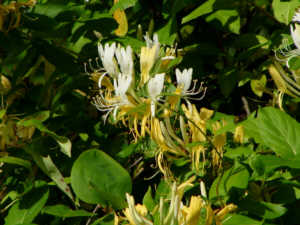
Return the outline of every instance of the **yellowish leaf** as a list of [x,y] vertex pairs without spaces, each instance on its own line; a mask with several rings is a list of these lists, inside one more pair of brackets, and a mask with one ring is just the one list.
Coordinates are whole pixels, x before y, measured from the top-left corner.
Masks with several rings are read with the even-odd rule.
[[[119,26],[118,27],[115,31],[115,34],[118,36],[125,36],[128,30],[128,24],[126,15],[124,10],[123,10],[118,9],[114,11],[113,16],[116,21],[117,22]],[[116,4],[118,1],[119,0],[114,0],[114,4]]]

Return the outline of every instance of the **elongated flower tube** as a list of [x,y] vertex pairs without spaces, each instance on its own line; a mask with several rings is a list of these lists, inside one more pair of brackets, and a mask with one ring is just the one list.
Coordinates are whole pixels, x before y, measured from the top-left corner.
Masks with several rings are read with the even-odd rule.
[[158,35],[155,33],[153,36],[153,40],[151,40],[147,32],[145,36],[144,35],[144,40],[145,38],[147,48],[154,48],[152,47],[156,46],[155,49],[156,50],[155,53],[155,60],[158,59],[160,50],[160,44],[158,39]]
[[152,48],[144,47],[141,48],[140,63],[141,76],[140,85],[143,85],[149,80],[150,76],[150,71],[152,68],[155,62],[155,60],[156,50],[157,46],[153,46]]
[[156,102],[159,100],[159,96],[161,93],[163,89],[164,84],[164,80],[165,74],[163,73],[161,74],[157,74],[152,78],[149,81],[147,85],[148,91],[149,96],[151,100],[151,114],[153,118],[155,115]]
[[118,62],[120,66],[120,69],[122,73],[127,75],[129,76],[133,76],[133,63],[132,54],[132,50],[130,46],[127,46],[126,49],[122,47],[118,46],[115,51],[115,54]]
[[116,78],[118,74],[118,67],[114,57],[116,48],[116,44],[114,43],[109,46],[109,45],[107,42],[104,47],[99,42],[98,47],[98,52],[102,62],[104,68],[108,73],[111,77]]

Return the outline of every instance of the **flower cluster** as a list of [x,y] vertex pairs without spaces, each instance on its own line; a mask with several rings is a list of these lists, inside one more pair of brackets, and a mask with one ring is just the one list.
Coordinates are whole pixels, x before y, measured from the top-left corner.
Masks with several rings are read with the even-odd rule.
[[[171,48],[166,50],[160,47],[157,34],[151,40],[146,34],[145,39],[147,44],[141,48],[139,58],[139,70],[135,68],[134,60],[135,56],[130,45],[125,48],[115,43],[102,45],[98,46],[99,54],[103,67],[96,70],[91,74],[98,87],[98,93],[93,99],[93,103],[99,111],[105,112],[104,117],[105,121],[108,117],[115,122],[122,121],[123,124],[128,127],[136,140],[141,137],[149,136],[157,145],[156,158],[157,165],[166,178],[172,176],[169,167],[169,159],[183,157],[189,159],[193,169],[204,172],[204,166],[207,161],[208,150],[206,142],[210,142],[213,148],[210,155],[212,159],[211,164],[216,171],[220,168],[223,151],[223,147],[226,142],[226,136],[213,136],[213,139],[208,139],[206,132],[206,123],[212,116],[214,112],[205,108],[197,109],[195,105],[190,102],[190,100],[200,100],[205,96],[206,88],[201,84],[197,89],[197,81],[192,81],[193,68],[181,70],[173,67],[175,59],[175,50]],[[174,76],[170,76],[173,72]]]
[[182,184],[178,186],[174,183],[172,187],[170,199],[164,198],[161,197],[158,205],[153,210],[149,211],[145,205],[139,204],[135,205],[133,197],[128,194],[126,195],[128,206],[123,212],[126,217],[120,218],[116,216],[115,223],[118,224],[119,220],[128,221],[130,225],[154,225],[152,224],[169,225],[175,224],[182,225],[192,225],[203,224],[211,225],[214,224],[221,225],[223,220],[227,214],[235,210],[237,207],[232,204],[227,205],[221,209],[214,211],[207,200],[206,192],[204,183],[201,181],[200,183],[201,195],[191,196],[189,203],[189,205],[185,205],[182,201],[183,194],[186,187],[193,187],[192,182],[196,179],[193,177]]
[[[173,72],[171,63],[175,58],[175,49],[170,48],[165,50],[161,47],[156,33],[151,40],[148,35],[144,36],[147,44],[140,49],[139,59],[139,72],[135,71],[134,56],[133,49],[129,46],[125,48],[115,43],[110,44],[106,43],[105,45],[99,44],[98,49],[99,55],[102,62],[103,68],[96,70],[91,74],[98,73],[97,81],[99,89],[98,93],[93,99],[93,103],[99,111],[105,112],[105,120],[110,115],[112,115],[111,119],[115,121],[121,121],[130,128],[135,137],[145,136],[146,133],[151,134],[151,128],[156,118],[162,118],[170,115],[171,112],[178,111],[178,107],[182,98],[189,104],[189,99],[203,99],[206,89],[202,84],[196,89],[197,81],[192,85],[192,77],[193,69],[189,68],[182,71],[177,68],[175,71],[176,76],[172,77],[169,74]],[[176,86],[171,82],[176,80]]]

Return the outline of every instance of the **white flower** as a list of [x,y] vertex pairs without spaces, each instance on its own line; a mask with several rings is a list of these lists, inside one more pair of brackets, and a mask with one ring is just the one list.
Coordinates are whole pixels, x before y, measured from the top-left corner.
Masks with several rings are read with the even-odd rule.
[[121,72],[124,74],[132,76],[133,74],[133,67],[132,50],[130,46],[127,46],[126,50],[125,48],[124,48],[119,46],[115,51],[115,53],[118,63],[119,63]]
[[176,78],[178,87],[182,88],[182,93],[185,94],[190,87],[192,79],[193,68],[185,69],[182,72],[177,68],[175,72],[176,72]]
[[[296,49],[291,49],[288,44],[287,41],[288,40],[283,40],[283,47],[281,48],[277,51],[275,51],[275,57],[280,61],[285,61],[288,68],[289,66],[289,60],[293,58],[293,57],[300,56],[300,9],[298,9],[295,13],[292,19],[291,25],[290,26],[290,30],[291,34],[294,44],[296,47]],[[280,53],[278,56],[278,52]]]
[[290,26],[291,35],[295,45],[299,50],[300,48],[300,23],[299,25],[300,21],[300,10],[298,9],[292,19],[292,24]]
[[118,72],[118,67],[114,57],[115,52],[116,48],[116,44],[114,43],[109,46],[109,45],[110,44],[106,43],[103,49],[102,43],[101,45],[99,42],[98,47],[98,51],[100,58],[101,58],[104,69],[107,71],[110,76],[114,78],[117,76]]
[[153,36],[153,40],[151,40],[147,32],[145,36],[144,37],[144,38],[146,42],[146,46],[149,48],[153,48],[155,45],[155,60],[158,59],[160,50],[160,44],[158,39],[158,35],[155,33]]
[[160,74],[156,74],[153,78],[152,77],[149,81],[147,85],[148,91],[149,96],[151,100],[151,113],[154,118],[155,115],[155,109],[156,103],[159,99],[159,95],[160,95],[163,89],[164,83],[164,78],[165,74],[163,73]]
[[177,83],[177,88],[180,88],[181,90],[181,96],[185,97],[190,96],[196,95],[202,92],[203,90],[203,93],[201,97],[199,98],[192,98],[188,97],[191,99],[198,100],[202,100],[204,97],[206,92],[206,88],[203,88],[203,86],[202,82],[198,90],[194,90],[196,89],[196,80],[192,89],[191,90],[187,90],[191,87],[193,68],[185,69],[181,72],[178,68],[175,70]]
[[[131,84],[132,80],[132,76],[120,73],[119,72],[117,79],[114,79],[114,85],[115,97],[113,98],[108,99],[103,96],[102,93],[94,98],[94,104],[99,111],[107,111],[107,113],[104,118],[106,118],[109,114],[109,113],[113,111],[114,118],[116,119],[116,117],[117,111],[120,106],[128,105],[132,105],[131,104],[126,94]],[[102,85],[102,81],[103,79],[106,75],[106,73],[99,78],[99,88],[101,89]]]
[[125,74],[119,73],[117,81],[115,78],[114,81],[114,88],[116,96],[119,96],[122,100],[122,102],[125,102],[126,99],[129,103],[126,93],[130,85],[132,80],[132,76]]

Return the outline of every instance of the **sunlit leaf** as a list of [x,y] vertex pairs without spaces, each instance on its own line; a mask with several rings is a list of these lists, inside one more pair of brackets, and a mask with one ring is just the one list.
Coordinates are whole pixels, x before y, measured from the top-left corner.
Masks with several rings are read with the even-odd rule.
[[33,189],[31,190],[23,196],[12,206],[6,218],[5,219],[5,225],[28,224],[30,224],[39,213],[43,207],[45,205],[49,195],[48,185],[44,182],[36,182],[34,185]]
[[123,208],[125,205],[125,193],[130,193],[132,186],[130,177],[126,170],[118,164],[118,163],[105,153],[99,150],[94,149],[83,152],[75,162],[72,169],[71,174],[71,184],[74,191],[79,198],[84,201],[89,203],[105,205],[111,205],[115,208]]

